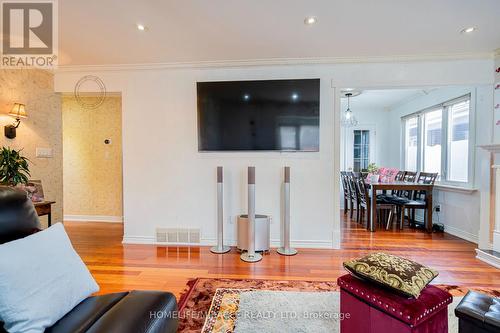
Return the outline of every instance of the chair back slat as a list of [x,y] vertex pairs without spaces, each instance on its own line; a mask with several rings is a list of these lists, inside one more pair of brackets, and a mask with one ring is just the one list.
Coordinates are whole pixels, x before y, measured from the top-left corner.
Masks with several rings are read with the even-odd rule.
[[[402,181],[410,183],[414,183],[417,175],[417,173],[412,171],[405,171],[404,174]],[[403,190],[400,191],[399,190],[397,196],[402,197],[407,199],[411,199],[413,196],[413,191]]]
[[403,181],[405,176],[405,171],[398,171],[394,179],[396,181]]
[[404,176],[403,181],[408,182],[415,182],[415,181],[417,174],[416,172],[409,171],[405,171],[405,172]]
[[366,205],[367,202],[369,197],[368,193],[368,189],[364,179],[362,178],[358,178],[355,183],[357,187],[357,190],[359,198],[360,203]]
[[[404,181],[405,173],[405,171],[400,171],[402,170],[398,171],[396,175],[395,176],[394,181]],[[390,193],[392,195],[398,196],[399,195],[401,191],[395,190],[391,190]]]
[[[434,185],[438,175],[438,173],[432,173],[420,172],[419,174],[416,182],[420,184],[429,184]],[[426,191],[415,191],[415,193],[413,199],[416,200],[425,200]]]
[[349,199],[350,195],[348,181],[348,177],[347,172],[343,171],[341,171],[341,180],[343,188],[344,196]]

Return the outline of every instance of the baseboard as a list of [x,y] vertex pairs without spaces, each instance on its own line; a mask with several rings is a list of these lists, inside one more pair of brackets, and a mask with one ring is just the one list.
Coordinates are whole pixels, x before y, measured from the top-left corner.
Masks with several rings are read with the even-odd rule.
[[[301,248],[322,249],[333,249],[333,244],[332,240],[291,240],[290,242],[290,246],[294,248]],[[272,248],[276,248],[281,247],[281,243],[282,244],[281,240],[271,240],[271,246]]]
[[152,245],[156,245],[156,242],[155,237],[149,236],[126,236],[124,235],[122,242],[124,244],[141,244]]
[[469,241],[473,243],[478,244],[479,240],[478,236],[463,230],[447,225],[445,225],[445,232],[465,240]]
[[[446,224],[447,223],[442,223],[444,226],[444,231],[447,233],[460,238],[476,244],[480,243],[479,242],[479,236],[463,230]],[[415,220],[419,222],[424,223],[424,220],[423,215],[416,215]],[[435,219],[433,222],[437,222]]]
[[476,249],[476,258],[490,265],[500,269],[500,257],[495,256],[480,249]]
[[[216,240],[211,238],[202,238],[200,244],[186,243],[180,243],[170,244],[162,242],[157,242],[155,237],[147,236],[124,236],[122,242],[124,244],[142,244],[157,245],[184,246],[212,246],[216,244]],[[333,249],[333,245],[332,241],[320,240],[291,240],[291,247],[298,248],[332,249]],[[271,248],[276,248],[281,246],[281,240],[271,240]],[[236,246],[237,243],[236,240],[228,240],[223,243],[229,246]]]
[[121,216],[111,216],[89,215],[64,215],[64,221],[85,222],[100,222],[119,223],[123,223],[123,217]]

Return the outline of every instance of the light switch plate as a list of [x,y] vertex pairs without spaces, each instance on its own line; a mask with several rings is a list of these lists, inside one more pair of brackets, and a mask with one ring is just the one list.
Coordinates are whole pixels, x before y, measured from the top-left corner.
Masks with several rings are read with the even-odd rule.
[[52,158],[53,156],[53,149],[51,148],[36,148],[36,157],[39,158]]

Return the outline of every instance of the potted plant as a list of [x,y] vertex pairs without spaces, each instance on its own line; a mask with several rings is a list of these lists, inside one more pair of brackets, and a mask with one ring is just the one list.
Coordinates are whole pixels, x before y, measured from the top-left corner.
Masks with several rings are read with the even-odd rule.
[[367,170],[369,174],[371,183],[375,183],[379,181],[379,177],[380,177],[378,173],[379,169],[375,163],[370,163],[367,168]]
[[21,155],[22,148],[19,150],[15,150],[8,147],[2,147],[0,151],[0,184],[10,186],[16,186],[22,184],[27,184],[30,176],[28,160],[27,158]]

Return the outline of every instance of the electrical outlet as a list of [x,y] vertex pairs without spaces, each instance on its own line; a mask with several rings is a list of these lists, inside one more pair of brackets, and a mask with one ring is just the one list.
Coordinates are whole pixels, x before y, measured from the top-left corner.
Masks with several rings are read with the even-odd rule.
[[434,211],[438,213],[441,212],[441,205],[439,204],[434,207]]

